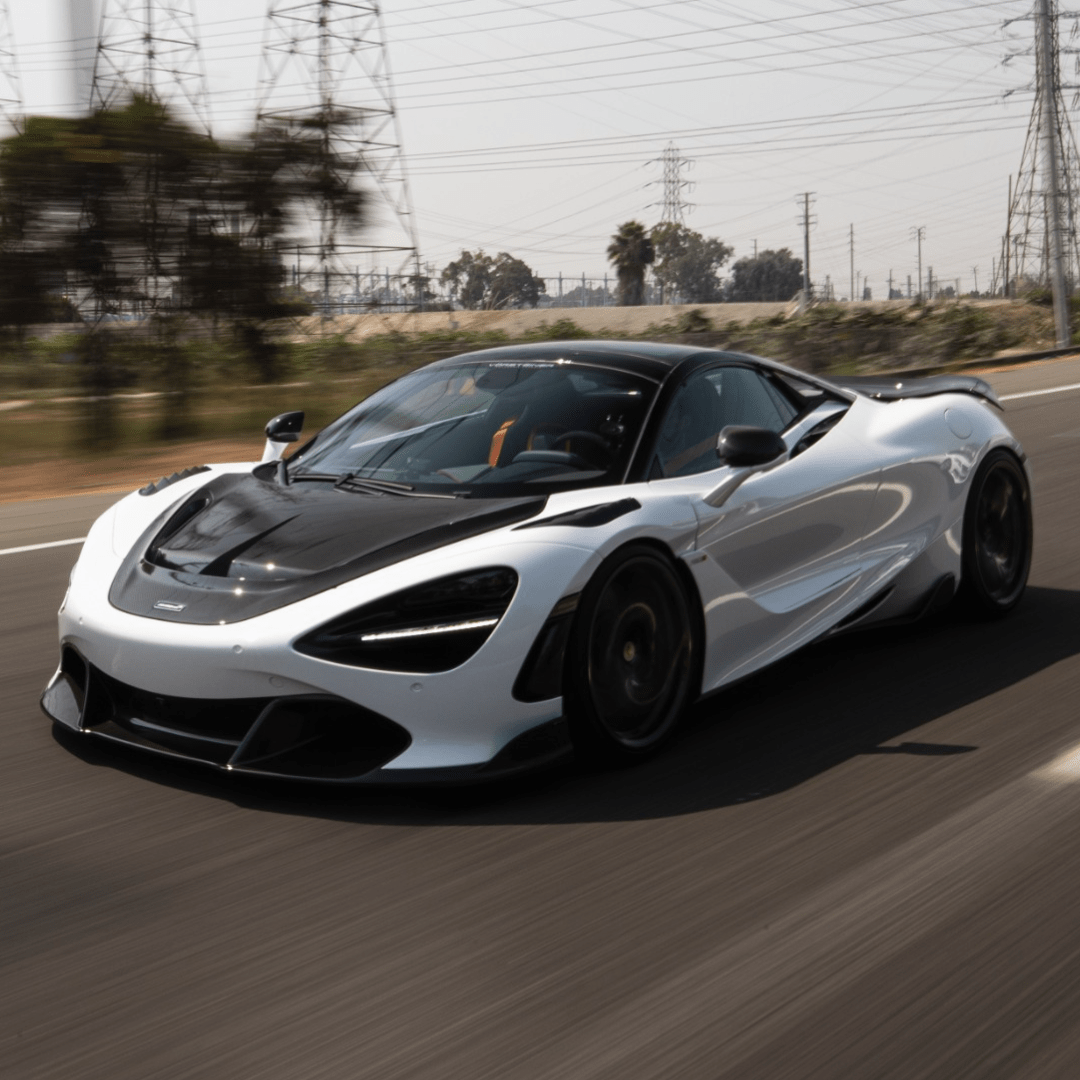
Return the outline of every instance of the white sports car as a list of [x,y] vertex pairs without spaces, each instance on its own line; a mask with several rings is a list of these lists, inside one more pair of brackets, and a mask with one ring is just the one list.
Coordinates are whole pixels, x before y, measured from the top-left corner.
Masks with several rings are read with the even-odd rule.
[[1030,488],[1022,448],[999,417],[990,386],[975,377],[941,376],[915,380],[821,379],[764,359],[691,347],[613,342],[574,342],[501,347],[443,360],[410,373],[361,402],[284,460],[287,443],[299,440],[302,412],[271,420],[263,462],[199,467],[174,474],[125,497],[93,525],[59,612],[60,662],[41,703],[56,723],[92,736],[243,773],[347,783],[477,779],[531,767],[573,750],[607,762],[644,758],[667,741],[685,707],[829,632],[922,615],[960,593],[988,616],[1010,611],[1025,590],[1032,547]]

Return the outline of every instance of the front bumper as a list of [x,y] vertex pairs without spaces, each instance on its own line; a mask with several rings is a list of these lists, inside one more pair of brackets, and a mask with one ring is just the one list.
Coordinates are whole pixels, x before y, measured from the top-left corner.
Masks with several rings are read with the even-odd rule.
[[407,750],[412,740],[407,730],[382,715],[333,694],[296,694],[262,698],[190,698],[152,693],[129,685],[99,670],[69,644],[63,647],[60,666],[43,693],[41,708],[58,725],[99,739],[233,773],[335,784],[461,783],[493,779],[558,761],[571,751],[565,722],[561,718],[540,723],[516,736],[487,762],[432,768],[385,768]]

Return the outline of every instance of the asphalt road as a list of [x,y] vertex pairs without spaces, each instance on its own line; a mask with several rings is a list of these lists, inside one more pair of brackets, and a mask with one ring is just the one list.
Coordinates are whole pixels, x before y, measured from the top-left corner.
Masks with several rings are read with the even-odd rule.
[[[816,647],[696,709],[678,745],[659,760],[631,771],[592,775],[570,767],[492,790],[460,793],[338,792],[248,784],[56,738],[36,705],[55,660],[55,613],[77,545],[0,556],[0,1058],[4,1080],[333,1080],[783,1078],[1078,1078],[1080,1062],[1080,389],[1010,399],[1007,415],[1034,462],[1037,547],[1029,594],[1007,622],[982,626],[949,615],[930,625],[851,637]],[[108,496],[0,506],[0,550],[80,536]],[[1080,363],[1070,360],[991,376],[1003,395],[1080,384]]]

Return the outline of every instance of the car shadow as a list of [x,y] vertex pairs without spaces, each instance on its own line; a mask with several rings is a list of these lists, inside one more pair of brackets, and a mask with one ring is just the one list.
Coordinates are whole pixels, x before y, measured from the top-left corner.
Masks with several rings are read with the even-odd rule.
[[122,747],[105,746],[56,730],[56,740],[89,763],[265,812],[381,824],[496,825],[638,820],[682,815],[763,799],[803,783],[858,755],[898,754],[933,757],[977,752],[978,746],[905,741],[902,736],[967,705],[982,700],[1080,652],[1080,591],[1030,587],[1021,605],[1005,621],[975,622],[953,611],[921,624],[853,633],[821,642],[698,704],[688,714],[677,742],[654,760],[630,768],[605,771],[584,768],[570,762],[516,779],[458,788],[337,788],[228,776],[182,763],[147,757]]

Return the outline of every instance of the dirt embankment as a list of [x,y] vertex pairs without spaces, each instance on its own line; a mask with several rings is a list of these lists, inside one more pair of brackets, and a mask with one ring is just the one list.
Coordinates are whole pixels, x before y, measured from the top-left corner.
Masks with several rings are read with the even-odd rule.
[[188,466],[208,463],[256,460],[261,456],[263,443],[261,436],[257,439],[220,439],[169,444],[128,454],[88,458],[73,457],[66,459],[3,466],[0,470],[0,503],[51,498],[66,495],[128,491]]

